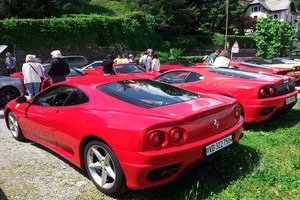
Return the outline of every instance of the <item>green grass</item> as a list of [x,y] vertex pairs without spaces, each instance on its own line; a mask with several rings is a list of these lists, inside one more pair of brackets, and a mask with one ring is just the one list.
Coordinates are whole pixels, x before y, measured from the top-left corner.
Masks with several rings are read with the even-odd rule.
[[132,3],[125,3],[121,1],[103,0],[92,0],[88,2],[86,1],[82,1],[79,5],[75,4],[72,4],[71,13],[74,14],[78,14],[82,13],[83,14],[89,14],[93,13],[96,14],[101,14],[113,16],[122,16],[127,13],[139,9]]
[[[205,170],[198,168],[188,172],[174,182],[158,187],[150,189],[137,191],[129,191],[121,195],[120,199],[183,199],[187,200],[206,199],[243,199],[247,200],[256,199],[270,200],[277,199],[300,199],[300,102],[295,105],[292,111],[285,115],[274,119],[259,123],[246,124],[244,132],[245,136],[240,142],[239,146],[226,152],[211,162]],[[92,198],[97,198],[97,195],[88,194]]]

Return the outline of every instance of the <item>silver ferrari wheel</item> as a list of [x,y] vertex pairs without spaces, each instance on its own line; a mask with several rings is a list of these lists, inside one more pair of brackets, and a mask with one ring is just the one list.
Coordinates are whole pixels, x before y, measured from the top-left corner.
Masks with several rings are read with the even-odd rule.
[[12,135],[16,140],[21,141],[25,139],[23,134],[19,126],[19,124],[13,112],[11,110],[8,114],[8,122],[10,131]]
[[117,194],[121,190],[123,185],[124,175],[119,163],[115,155],[111,149],[105,144],[99,141],[94,141],[89,143],[86,147],[85,152],[85,165],[89,176],[92,180],[99,190],[106,194],[113,195]]

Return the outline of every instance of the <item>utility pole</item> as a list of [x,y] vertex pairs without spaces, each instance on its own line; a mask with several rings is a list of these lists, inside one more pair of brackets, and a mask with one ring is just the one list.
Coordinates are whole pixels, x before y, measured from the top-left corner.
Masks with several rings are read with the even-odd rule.
[[226,0],[226,20],[225,35],[224,50],[227,50],[227,44],[228,30],[228,22],[229,8],[229,0]]

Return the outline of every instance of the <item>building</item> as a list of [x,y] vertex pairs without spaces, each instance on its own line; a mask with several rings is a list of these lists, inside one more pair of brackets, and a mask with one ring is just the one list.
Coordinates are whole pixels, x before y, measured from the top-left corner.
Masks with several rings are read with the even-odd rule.
[[300,30],[299,26],[299,22],[300,18],[299,17],[299,13],[295,7],[295,4],[290,0],[255,0],[251,2],[250,2],[247,7],[247,14],[253,18],[257,19],[261,17],[267,17],[267,15],[271,15],[275,18],[279,19],[281,21],[285,21],[291,24],[295,27],[295,31],[297,36],[300,36],[299,31]]

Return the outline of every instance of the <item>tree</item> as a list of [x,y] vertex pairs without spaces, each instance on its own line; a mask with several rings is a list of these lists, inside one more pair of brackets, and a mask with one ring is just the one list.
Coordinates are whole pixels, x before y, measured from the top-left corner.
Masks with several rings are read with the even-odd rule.
[[60,17],[62,14],[69,13],[71,4],[79,3],[81,3],[77,1],[67,0],[61,1],[63,0],[0,0],[0,19],[15,17],[18,18],[35,18],[56,17]]
[[[200,12],[200,18],[199,22],[200,26],[205,32],[209,24],[209,30],[210,28],[211,32],[216,32],[224,34],[226,25],[226,1],[222,0],[200,0],[202,1],[194,0],[190,0],[190,2],[192,2],[196,4]],[[228,16],[229,22],[229,33],[231,34],[235,33],[234,29],[243,30],[243,27],[239,27],[241,26],[239,22],[244,21],[245,11],[245,5],[240,4],[238,0],[230,0],[229,3],[229,18]],[[244,33],[242,32],[240,31],[240,34]]]
[[194,3],[191,3],[187,0],[167,0],[169,1],[161,0],[155,0],[157,1],[149,0],[130,0],[130,2],[135,2],[141,10],[145,12],[146,14],[150,14],[154,16],[157,26],[158,31],[164,32],[175,33],[193,33],[198,29],[199,25],[199,11],[197,7]]
[[255,37],[256,45],[258,49],[256,55],[260,57],[265,57],[272,58],[278,56],[285,56],[290,55],[293,48],[293,44],[296,40],[294,27],[290,24],[286,22],[281,22],[277,19],[270,15],[265,18],[259,18],[256,25],[256,32],[257,36]]

